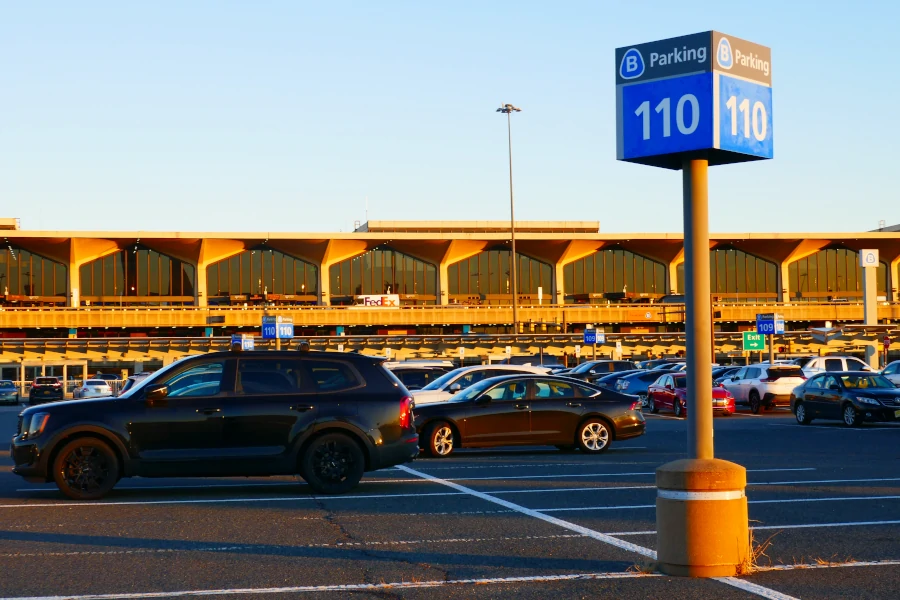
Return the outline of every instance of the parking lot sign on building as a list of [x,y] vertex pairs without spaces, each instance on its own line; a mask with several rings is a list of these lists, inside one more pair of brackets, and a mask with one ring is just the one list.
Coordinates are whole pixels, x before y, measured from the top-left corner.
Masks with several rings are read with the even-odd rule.
[[743,343],[742,347],[744,351],[761,351],[765,350],[765,339],[764,335],[751,331],[743,331]]
[[262,316],[262,339],[292,339],[294,335],[293,317],[288,317],[280,316]]

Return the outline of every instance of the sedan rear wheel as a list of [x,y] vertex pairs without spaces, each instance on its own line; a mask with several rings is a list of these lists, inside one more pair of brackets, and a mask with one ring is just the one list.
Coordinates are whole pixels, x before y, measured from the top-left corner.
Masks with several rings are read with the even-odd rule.
[[795,408],[795,416],[798,423],[802,425],[808,425],[812,420],[812,419],[808,412],[803,403],[798,403]]
[[426,439],[426,452],[430,457],[441,458],[446,457],[451,455],[455,448],[455,437],[452,429],[448,423],[442,421],[433,424],[429,427]]
[[609,447],[612,440],[612,436],[609,427],[606,422],[599,419],[590,419],[583,423],[579,431],[578,440],[580,449],[584,452],[596,454],[606,451]]

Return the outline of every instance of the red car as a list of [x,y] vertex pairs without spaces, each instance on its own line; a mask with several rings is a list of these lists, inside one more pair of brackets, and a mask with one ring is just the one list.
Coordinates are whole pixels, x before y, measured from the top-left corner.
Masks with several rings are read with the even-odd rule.
[[[648,387],[647,407],[650,412],[655,413],[659,412],[660,408],[672,409],[676,417],[682,417],[686,416],[687,377],[685,373],[662,374],[655,382]],[[712,393],[713,397],[713,408],[714,414],[718,413],[729,416],[735,412],[735,399],[727,390],[721,387],[713,387]]]

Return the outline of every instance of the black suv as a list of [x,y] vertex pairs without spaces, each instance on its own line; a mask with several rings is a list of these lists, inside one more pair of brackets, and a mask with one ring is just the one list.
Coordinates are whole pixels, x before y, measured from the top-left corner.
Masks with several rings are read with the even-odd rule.
[[70,401],[23,410],[11,448],[15,472],[30,481],[54,482],[66,496],[75,499],[97,499],[109,492],[121,477],[234,476],[301,475],[316,493],[343,493],[355,487],[364,473],[413,460],[419,452],[409,392],[382,364],[381,359],[355,354],[280,351],[276,352],[222,352],[184,358],[164,368],[117,397]]
[[47,402],[62,400],[64,399],[64,389],[59,379],[55,377],[42,377],[35,378],[29,391],[28,402],[31,406]]

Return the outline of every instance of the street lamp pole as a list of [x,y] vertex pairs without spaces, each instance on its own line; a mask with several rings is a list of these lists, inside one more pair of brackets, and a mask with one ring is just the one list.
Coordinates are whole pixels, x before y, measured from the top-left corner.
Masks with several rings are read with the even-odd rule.
[[521,109],[511,104],[503,104],[495,111],[507,115],[508,123],[509,168],[510,190],[510,223],[511,245],[511,261],[512,297],[513,325],[514,333],[518,333],[517,298],[518,289],[517,276],[517,260],[515,234],[514,199],[513,190],[512,159],[511,134],[511,112],[521,112]]

